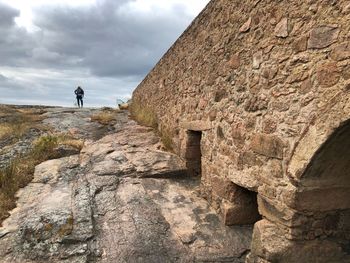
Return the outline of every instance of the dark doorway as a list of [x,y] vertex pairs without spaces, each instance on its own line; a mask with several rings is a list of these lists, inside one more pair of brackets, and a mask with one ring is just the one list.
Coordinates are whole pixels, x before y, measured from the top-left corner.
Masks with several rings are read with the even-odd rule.
[[189,130],[188,132],[187,130],[187,140],[185,157],[186,159],[186,167],[190,176],[201,176],[201,144],[202,132]]
[[229,196],[230,198],[230,202],[226,202],[223,210],[224,214],[224,221],[226,225],[246,225],[253,224],[262,219],[259,213],[258,208],[257,197],[257,193],[232,183],[230,187]]

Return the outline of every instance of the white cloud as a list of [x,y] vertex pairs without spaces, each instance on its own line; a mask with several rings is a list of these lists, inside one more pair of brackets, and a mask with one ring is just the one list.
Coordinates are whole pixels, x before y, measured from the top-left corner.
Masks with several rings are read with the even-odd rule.
[[[51,1],[43,0],[0,0],[0,2],[4,3],[13,7],[20,10],[20,16],[16,18],[16,23],[20,26],[24,27],[31,32],[39,29],[32,23],[33,19],[33,9],[38,8],[42,6],[70,6],[74,7],[83,6],[88,6],[93,5],[97,3],[103,2],[103,0],[49,0]],[[135,11],[148,12],[154,9],[163,10],[167,11],[177,5],[181,5],[185,7],[188,13],[194,15],[198,14],[205,6],[208,2],[208,0],[190,0],[192,1],[184,0],[133,0],[127,6]]]
[[15,20],[18,25],[25,28],[31,32],[39,29],[32,24],[33,19],[33,9],[43,6],[86,6],[91,5],[97,2],[94,0],[48,0],[50,1],[44,0],[0,0],[0,2],[4,3],[17,9],[20,10],[20,15]]

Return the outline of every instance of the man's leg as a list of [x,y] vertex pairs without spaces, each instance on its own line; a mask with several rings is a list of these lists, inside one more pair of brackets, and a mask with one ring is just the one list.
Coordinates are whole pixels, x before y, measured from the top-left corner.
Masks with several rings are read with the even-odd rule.
[[83,99],[81,97],[81,107],[83,107]]
[[80,100],[78,96],[77,98],[77,102],[79,109],[80,107]]

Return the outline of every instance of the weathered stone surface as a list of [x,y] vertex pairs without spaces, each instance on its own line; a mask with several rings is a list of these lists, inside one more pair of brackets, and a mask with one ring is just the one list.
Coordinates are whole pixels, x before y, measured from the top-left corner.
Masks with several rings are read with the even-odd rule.
[[241,127],[235,125],[235,126],[232,127],[232,130],[231,135],[233,139],[236,144],[243,145],[245,141],[246,136],[245,134],[245,130]]
[[223,206],[223,212],[224,221],[225,225],[242,225],[253,224],[260,219],[260,216],[257,210],[257,205],[252,203],[253,204],[247,204],[244,206],[236,204],[229,203],[225,203]]
[[234,69],[238,69],[240,66],[240,58],[239,54],[234,54],[229,61],[228,64],[230,67],[230,68]]
[[279,138],[278,137],[264,134],[255,134],[252,138],[251,145],[250,143],[251,148],[253,151],[258,153],[269,157],[281,159],[283,157],[283,153],[284,145],[283,141]]
[[260,166],[264,163],[256,156],[256,154],[252,152],[243,152],[239,155],[238,160],[238,166],[242,168],[242,170],[244,166],[249,167],[256,166]]
[[300,92],[303,94],[305,94],[311,91],[313,83],[312,85],[312,82],[310,78],[309,78],[305,80],[301,83],[300,90]]
[[278,72],[278,68],[277,66],[268,65],[264,66],[264,67],[262,71],[262,76],[267,79],[271,80],[276,76]]
[[198,185],[198,179],[185,177],[183,163],[176,155],[158,150],[159,140],[150,129],[138,126],[134,121],[127,121],[123,115],[120,120],[119,132],[105,136],[97,141],[91,141],[85,145],[80,155],[44,162],[36,167],[34,181],[19,192],[18,206],[0,229],[0,261],[5,263],[42,262],[92,262],[126,262],[208,262],[229,261],[244,262],[244,254],[249,248],[252,230],[251,226],[227,229],[221,222],[213,209],[193,191]]
[[288,32],[288,18],[282,18],[280,22],[276,25],[274,32],[276,37],[279,37],[284,38],[288,37],[289,33]]
[[307,50],[308,37],[307,36],[303,36],[295,40],[295,42],[293,44],[293,48],[296,53],[302,52]]
[[268,103],[268,102],[265,97],[259,96],[255,96],[253,95],[246,101],[245,106],[245,110],[248,112],[253,112],[267,109]]
[[275,119],[270,118],[266,118],[263,123],[263,129],[264,133],[271,134],[275,132],[277,128],[277,121],[273,120]]
[[345,42],[343,43],[338,45],[334,47],[334,48],[331,53],[331,58],[337,61],[341,61],[350,58],[350,42]]
[[340,31],[338,27],[337,26],[325,25],[326,26],[321,26],[313,28],[310,33],[310,36],[308,42],[308,48],[311,49],[319,49],[324,48],[329,46],[333,43],[336,42]]
[[[348,187],[337,187],[329,189],[305,189],[302,191],[296,192],[293,203],[289,205],[298,210],[307,211],[328,211],[338,209],[346,209],[350,207],[350,202],[348,190]],[[319,202],[320,199],[323,202]]]
[[[278,227],[278,226],[266,220],[262,220],[255,224],[252,245],[252,250],[255,251],[257,256],[269,262],[278,262],[278,261],[294,263],[301,262],[320,262],[324,263],[329,262],[346,262],[350,259],[346,255],[342,254],[340,245],[335,242],[323,240],[316,240],[308,242],[295,242],[285,239],[283,233]],[[252,255],[248,255],[247,263],[251,263],[255,262]]]
[[327,63],[329,64],[324,64],[318,68],[317,74],[317,78],[318,84],[322,86],[323,87],[329,87],[333,86],[338,83],[339,80],[341,75],[340,76],[340,72],[336,64],[334,63]]
[[261,64],[263,61],[263,52],[261,51],[259,51],[253,54],[253,69],[259,69]]
[[212,124],[210,122],[202,121],[194,121],[190,122],[185,122],[181,123],[181,125],[184,129],[188,130],[197,131],[203,131],[212,129]]
[[[271,198],[274,207],[279,209],[270,213],[290,240],[314,240],[321,237],[327,240],[333,238],[340,242],[347,242],[343,234],[345,230],[327,231],[311,226],[327,212],[319,205],[307,212],[303,209],[318,201],[310,197],[310,202],[291,207],[297,200],[291,189],[301,193],[306,183],[310,192],[321,181],[323,190],[345,199],[343,191],[338,188],[340,182],[344,184],[348,169],[344,164],[349,163],[349,153],[342,150],[334,151],[315,165],[314,179],[303,178],[305,169],[320,152],[329,137],[348,121],[350,112],[349,102],[350,94],[347,90],[350,71],[347,50],[348,14],[345,1],[332,2],[326,1],[272,1],[234,2],[226,0],[212,2],[138,87],[132,97],[138,104],[152,107],[163,125],[176,130],[179,125],[172,119],[187,120],[210,120],[213,129],[203,131],[201,140],[202,150],[202,168],[201,193],[217,211],[225,211],[221,196],[215,195],[210,177],[214,175],[231,181],[253,191],[267,199]],[[204,96],[211,96],[205,109],[201,110],[192,105]],[[174,139],[178,146],[175,152],[182,152],[186,138],[182,135],[180,126],[180,135]],[[252,251],[252,262],[271,261]],[[224,89],[227,95],[221,100],[215,103],[215,94]],[[158,89],[160,81],[165,75],[170,84]],[[234,54],[239,54],[239,68],[236,57],[232,68],[228,64]],[[271,262],[285,262],[283,252]],[[347,150],[347,140],[343,138],[342,148]],[[341,208],[346,207],[345,202],[341,201]],[[174,69],[170,65],[177,65],[182,64]],[[193,69],[189,77],[188,68]],[[214,108],[216,114],[209,115]],[[176,113],[174,117],[168,109]],[[336,152],[343,153],[341,158]],[[164,97],[171,98],[165,102]],[[292,242],[291,247],[298,245]],[[308,250],[304,253],[314,253]]]
[[240,27],[239,32],[243,33],[249,31],[251,26],[252,19],[250,16],[249,19]]
[[228,95],[226,90],[225,89],[221,89],[216,92],[215,93],[214,101],[217,102],[219,102],[223,99],[227,97],[227,95]]
[[214,121],[215,120],[217,115],[217,111],[215,110],[211,110],[209,113],[209,119],[210,121]]

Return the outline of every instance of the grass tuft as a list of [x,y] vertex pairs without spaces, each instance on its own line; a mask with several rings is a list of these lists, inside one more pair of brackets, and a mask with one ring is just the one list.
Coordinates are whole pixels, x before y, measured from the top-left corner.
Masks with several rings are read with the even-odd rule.
[[161,142],[162,142],[164,147],[166,151],[168,151],[172,152],[174,148],[173,145],[173,139],[172,141],[173,136],[171,132],[167,129],[163,129],[160,133]]
[[133,101],[131,105],[129,106],[131,115],[133,119],[137,121],[139,123],[145,126],[151,127],[155,129],[159,128],[158,127],[158,119],[154,111],[149,108],[143,106],[134,101]]
[[91,120],[92,121],[97,122],[103,125],[107,125],[112,123],[112,122],[116,121],[116,115],[119,111],[118,109],[114,109],[105,107],[99,113],[92,115]]
[[134,101],[133,101],[130,106],[129,106],[132,118],[136,121],[142,125],[154,128],[160,137],[162,142],[165,149],[166,150],[172,152],[174,148],[173,140],[173,136],[172,132],[168,129],[167,128],[159,129],[159,126],[157,117],[153,110],[149,108],[143,106]]
[[1,120],[0,127],[0,140],[9,139],[7,140],[17,141],[32,128],[36,128],[41,127],[39,123],[42,119],[42,116],[39,116],[44,112],[38,112],[31,109],[14,109],[4,105],[0,106],[0,116]]

